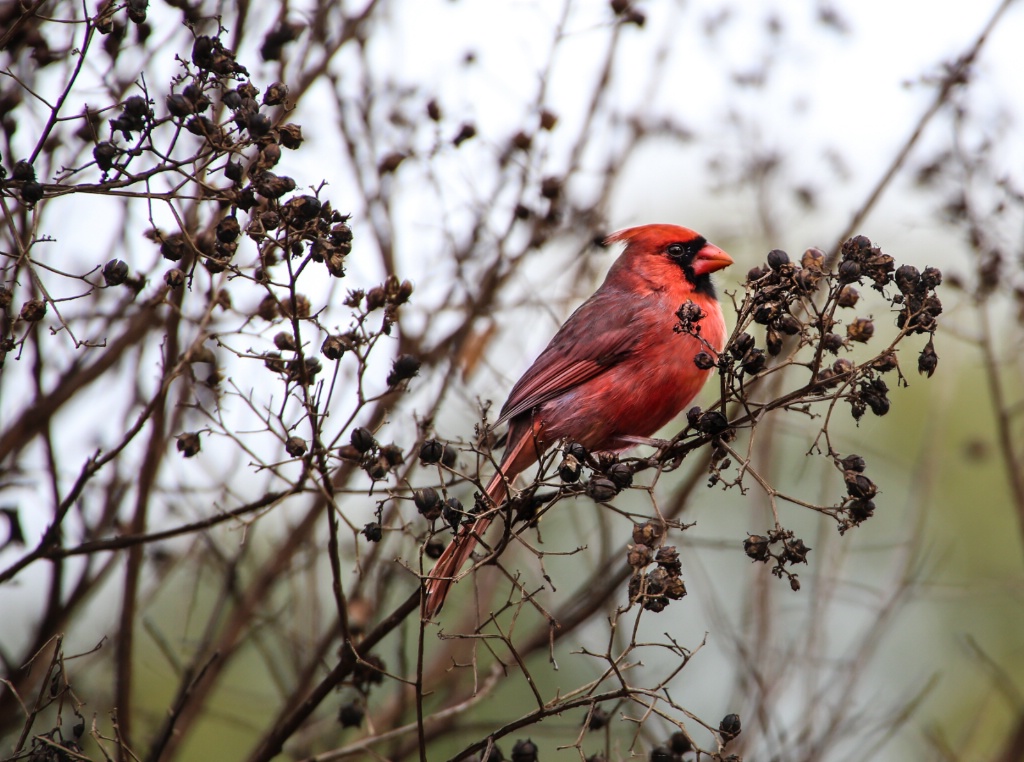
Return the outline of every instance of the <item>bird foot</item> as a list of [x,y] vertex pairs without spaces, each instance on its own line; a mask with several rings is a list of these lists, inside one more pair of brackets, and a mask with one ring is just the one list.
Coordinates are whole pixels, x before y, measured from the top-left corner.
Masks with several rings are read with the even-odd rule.
[[618,440],[634,445],[641,445],[650,446],[659,449],[667,448],[672,444],[671,440],[663,439],[659,438],[643,437],[628,435],[620,435]]

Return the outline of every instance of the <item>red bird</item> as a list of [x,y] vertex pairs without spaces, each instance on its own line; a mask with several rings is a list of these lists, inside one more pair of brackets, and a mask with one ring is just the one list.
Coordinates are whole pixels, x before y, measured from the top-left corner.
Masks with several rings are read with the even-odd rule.
[[[729,255],[692,230],[675,225],[653,224],[622,230],[607,237],[605,244],[625,243],[627,247],[611,267],[602,286],[569,317],[531,367],[514,386],[495,424],[509,423],[506,448],[499,467],[485,490],[494,509],[507,497],[510,483],[550,446],[564,439],[578,443],[591,452],[619,452],[656,433],[694,399],[711,372],[698,369],[693,357],[709,346],[716,354],[723,349],[727,328],[709,275],[734,263]],[[427,584],[423,610],[428,618],[438,613],[455,578],[491,522],[493,510],[462,526],[436,563]],[[700,323],[700,338],[674,332],[679,307],[689,299],[706,314]]]

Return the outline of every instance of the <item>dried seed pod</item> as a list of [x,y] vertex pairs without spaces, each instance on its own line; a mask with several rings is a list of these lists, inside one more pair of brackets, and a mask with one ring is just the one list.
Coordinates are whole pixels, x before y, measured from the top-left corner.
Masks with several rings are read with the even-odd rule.
[[200,452],[201,448],[200,435],[196,432],[181,433],[177,438],[177,450],[182,453],[183,457],[188,458],[193,457]]
[[633,477],[633,472],[629,465],[625,463],[615,463],[607,469],[607,477],[611,480],[618,490],[626,489],[632,485]]
[[918,360],[918,371],[930,378],[933,374],[938,364],[938,356],[934,349],[933,340],[929,341],[920,354]]
[[282,104],[286,99],[288,94],[288,90],[287,86],[280,82],[275,82],[268,86],[263,98],[263,104],[269,106],[274,106]]
[[866,464],[865,459],[858,455],[852,454],[838,460],[844,471],[859,473],[865,472]]
[[351,444],[361,453],[365,453],[376,447],[377,443],[371,432],[367,429],[362,427],[358,427],[351,432],[350,437]]
[[767,260],[768,266],[773,270],[779,270],[790,263],[789,255],[785,251],[778,249],[773,249],[768,253]]
[[102,273],[105,282],[107,286],[115,286],[123,284],[128,279],[129,269],[127,263],[119,259],[112,259],[105,264]]
[[176,233],[169,236],[159,238],[161,255],[166,259],[170,261],[180,261],[188,251],[188,245],[183,234]]
[[510,142],[513,148],[524,152],[529,150],[532,146],[532,136],[528,133],[524,131],[517,131],[512,137]]
[[582,724],[586,726],[588,730],[594,731],[599,730],[607,726],[610,720],[609,713],[596,705],[592,710],[585,715]]
[[379,522],[370,522],[365,525],[362,531],[362,533],[369,542],[380,542],[382,538],[382,528]]
[[244,168],[240,161],[234,161],[229,159],[226,163],[224,170],[225,177],[237,184],[241,182],[244,176]]
[[806,293],[809,293],[815,290],[822,277],[821,273],[815,270],[804,268],[797,272],[794,277],[794,282],[798,289]]
[[646,591],[647,595],[656,596],[663,594],[670,578],[669,572],[659,567],[652,570],[645,575]]
[[725,431],[728,427],[728,420],[721,412],[715,411],[709,411],[701,414],[697,420],[695,426],[697,430],[705,434],[716,435]]
[[31,206],[40,201],[45,193],[41,184],[33,180],[29,180],[24,182],[21,187],[21,197],[24,203]]
[[538,747],[529,739],[520,739],[514,745],[511,754],[511,762],[538,762]]
[[729,350],[735,359],[739,360],[748,352],[755,347],[755,339],[749,334],[744,332],[737,335],[732,341],[729,346]]
[[757,348],[751,349],[743,360],[742,365],[743,371],[749,375],[755,375],[763,370],[766,366],[767,358],[764,350]]
[[674,754],[681,755],[694,750],[693,744],[686,734],[681,731],[676,731],[671,735],[669,742],[669,747]]
[[302,130],[300,125],[292,123],[288,123],[278,128],[278,134],[281,145],[288,149],[293,150],[298,149],[303,142]]
[[851,286],[845,286],[840,292],[838,296],[837,303],[839,307],[847,308],[851,308],[855,306],[859,299],[859,294],[857,290]]
[[406,153],[394,151],[387,154],[378,162],[377,171],[381,176],[394,173],[402,163],[408,156]]
[[294,351],[297,345],[293,334],[282,331],[275,335],[273,340],[276,347],[283,351]]
[[678,576],[670,576],[665,585],[664,590],[664,596],[671,600],[680,600],[687,595],[687,592],[684,580]]
[[665,525],[649,520],[641,524],[634,525],[632,532],[632,538],[634,543],[638,545],[642,544],[652,548],[660,547],[663,541],[665,533]]
[[781,333],[787,335],[794,335],[800,332],[802,326],[798,318],[790,314],[784,314],[775,323],[775,328]]
[[694,356],[694,364],[701,370],[709,370],[715,366],[715,360],[707,351],[701,351]]
[[293,457],[301,457],[307,452],[307,444],[301,437],[293,436],[287,439],[285,443],[286,452]]
[[855,499],[872,499],[877,493],[877,487],[868,477],[861,473],[851,471],[844,474],[844,478],[846,485],[848,494]]
[[259,174],[253,181],[253,187],[256,193],[265,198],[272,199],[276,199],[296,189],[296,183],[293,178],[285,176],[280,176],[268,171]]
[[358,703],[354,701],[342,706],[339,711],[338,720],[342,728],[358,727],[362,724],[365,716],[365,709]]
[[351,348],[348,342],[341,336],[328,336],[321,345],[321,350],[328,359],[340,359],[345,350]]
[[882,379],[877,378],[861,385],[860,390],[861,394],[861,398],[870,408],[875,415],[881,416],[886,414],[890,408],[890,402],[887,396],[888,392],[888,387]]
[[927,289],[934,289],[942,283],[942,273],[938,268],[932,267],[926,267],[922,274],[922,285]]
[[[423,517],[429,521],[436,521],[447,506],[447,504],[442,505],[436,491],[429,486],[423,490],[417,490],[413,495],[413,501]],[[455,500],[455,498],[449,498],[449,502]],[[459,502],[459,509],[463,505]]]
[[588,456],[587,450],[580,444],[572,441],[565,449],[566,456],[571,456],[577,459],[581,463],[585,463]]
[[851,519],[858,523],[865,521],[873,515],[875,510],[875,505],[872,499],[853,499],[846,507]]
[[596,502],[606,502],[614,498],[618,491],[616,484],[609,479],[601,477],[592,477],[587,484],[587,494]]
[[284,373],[287,369],[287,365],[281,358],[280,353],[267,353],[263,354],[265,367],[276,373]]
[[719,730],[723,739],[723,743],[727,743],[737,737],[741,732],[741,721],[739,715],[733,713],[725,716],[720,723]]
[[389,463],[382,457],[378,457],[365,463],[363,467],[365,472],[369,475],[372,480],[377,481],[386,480],[389,470]]
[[407,354],[399,357],[395,360],[392,369],[387,378],[387,383],[389,387],[394,387],[406,380],[413,378],[418,374],[421,363],[418,358]]
[[165,101],[168,111],[172,116],[180,119],[186,117],[194,112],[194,104],[182,94],[172,94],[167,96]]
[[281,216],[277,211],[271,210],[267,210],[262,213],[259,218],[262,224],[267,231],[272,231],[278,229],[281,224]]
[[312,195],[301,195],[290,198],[281,208],[282,219],[290,226],[296,228],[301,228],[307,223],[317,218],[323,207],[322,201]]
[[874,333],[874,325],[872,320],[864,318],[856,318],[847,328],[847,338],[852,341],[863,343],[868,342],[872,337]]
[[348,445],[344,445],[338,448],[338,456],[344,460],[353,461],[362,461],[363,455],[357,448],[350,444]]
[[233,243],[238,237],[241,230],[240,225],[236,217],[232,215],[225,217],[219,221],[216,230],[216,236],[219,241],[225,243]]
[[656,563],[671,574],[679,575],[681,569],[681,562],[679,556],[678,549],[674,546],[664,546],[659,548],[655,556]]
[[283,316],[290,319],[294,317],[301,319],[310,317],[310,303],[308,297],[302,294],[294,294],[296,295],[280,302],[280,311]]
[[39,299],[30,299],[24,303],[20,311],[20,319],[29,322],[39,322],[46,314],[47,308],[46,301]]
[[262,299],[256,310],[256,314],[267,322],[273,322],[279,315],[279,304],[276,298],[270,294]]
[[895,282],[898,289],[905,295],[916,292],[921,282],[921,275],[917,268],[911,265],[904,265],[896,270],[895,277]]
[[579,480],[582,470],[581,462],[571,455],[566,455],[559,466],[559,475],[562,481],[568,483],[573,483]]
[[369,290],[366,295],[367,311],[373,311],[384,306],[386,302],[386,293],[384,289],[378,286]]
[[562,180],[554,176],[548,176],[543,179],[541,185],[541,195],[550,200],[555,200],[561,195],[562,189]]
[[857,262],[850,260],[846,260],[841,263],[838,269],[838,275],[840,283],[847,284],[858,281],[861,276],[861,267]]
[[184,285],[186,276],[185,272],[177,268],[172,268],[165,272],[164,277],[165,282],[169,288],[176,290]]
[[754,321],[761,325],[766,325],[774,320],[779,311],[778,305],[772,302],[768,302],[757,306],[753,311],[752,316]]
[[466,516],[466,511],[461,501],[454,497],[450,497],[445,501],[442,512],[443,519],[453,530],[457,530],[462,521]]
[[744,543],[744,551],[752,560],[757,561],[765,562],[770,558],[769,551],[770,543],[768,537],[753,534],[748,536]]
[[36,180],[36,173],[34,167],[29,161],[23,159],[16,162],[12,170],[12,180],[17,181],[27,182]]
[[474,125],[468,122],[462,124],[457,134],[453,137],[452,141],[453,145],[457,147],[466,141],[472,138],[476,135],[476,129]]
[[289,380],[306,385],[312,383],[322,369],[322,365],[317,357],[308,357],[301,361],[297,358],[287,364]]
[[802,540],[798,538],[785,541],[783,559],[789,563],[806,563],[807,555],[811,549],[806,546]]
[[380,452],[391,468],[400,465],[404,460],[404,454],[401,448],[393,443],[382,446]]
[[399,285],[397,291],[393,298],[394,305],[400,305],[408,302],[414,290],[413,284],[409,280],[404,280]]
[[430,520],[435,519],[441,515],[442,507],[440,497],[435,489],[431,487],[424,488],[415,490],[413,494],[413,501],[419,513],[424,515]]
[[828,333],[823,336],[822,341],[823,349],[833,354],[838,354],[838,351],[845,346],[845,341],[840,335],[833,333]]
[[422,464],[430,465],[438,463],[443,455],[444,451],[444,447],[441,442],[435,439],[427,439],[421,446],[419,452],[419,457]]
[[448,468],[453,468],[457,465],[458,452],[455,447],[447,443],[444,448],[444,452],[441,461],[442,465]]
[[630,566],[635,569],[641,569],[649,565],[652,559],[652,550],[649,546],[639,543],[628,547],[627,557],[627,561]]
[[99,168],[104,171],[108,171],[114,167],[114,161],[119,153],[115,145],[109,142],[100,142],[93,150],[93,156]]
[[824,271],[826,256],[822,250],[812,247],[805,251],[801,259],[801,263],[804,268],[820,272]]

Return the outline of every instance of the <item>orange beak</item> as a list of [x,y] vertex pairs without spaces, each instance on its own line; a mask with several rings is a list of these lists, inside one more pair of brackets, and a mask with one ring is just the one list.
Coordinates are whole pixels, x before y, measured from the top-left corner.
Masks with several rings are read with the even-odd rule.
[[698,275],[702,275],[726,268],[735,262],[726,252],[709,243],[703,247],[694,260],[693,265],[694,272]]

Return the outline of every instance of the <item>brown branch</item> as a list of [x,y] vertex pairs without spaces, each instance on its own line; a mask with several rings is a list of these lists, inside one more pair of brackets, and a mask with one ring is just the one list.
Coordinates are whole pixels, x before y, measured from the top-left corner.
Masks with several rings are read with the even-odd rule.
[[839,236],[827,259],[827,263],[830,267],[837,261],[842,243],[857,233],[863,222],[875,206],[883,193],[900,170],[928,124],[947,101],[955,88],[967,82],[969,78],[969,68],[974,63],[999,20],[1015,0],[1003,0],[997,8],[967,51],[958,58],[942,79],[939,89],[930,105],[922,115],[899,151],[863,203],[853,215],[847,227]]

